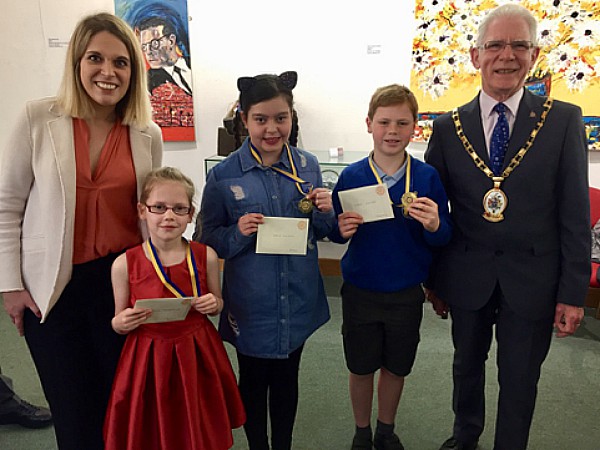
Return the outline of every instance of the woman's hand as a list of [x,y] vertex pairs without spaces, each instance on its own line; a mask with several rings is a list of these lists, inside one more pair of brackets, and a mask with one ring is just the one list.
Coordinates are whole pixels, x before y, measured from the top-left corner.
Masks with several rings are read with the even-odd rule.
[[24,327],[23,318],[25,309],[29,308],[37,317],[41,319],[41,312],[27,290],[21,290],[19,291],[14,291],[2,293],[5,309],[11,318],[14,325],[15,325],[20,336],[24,336]]
[[152,314],[152,310],[147,308],[126,308],[114,317],[111,322],[113,329],[120,334],[126,334],[136,329],[148,319]]
[[216,296],[211,293],[209,293],[196,298],[191,301],[191,306],[198,312],[204,314],[215,315],[221,312],[223,308],[223,300],[219,297]]

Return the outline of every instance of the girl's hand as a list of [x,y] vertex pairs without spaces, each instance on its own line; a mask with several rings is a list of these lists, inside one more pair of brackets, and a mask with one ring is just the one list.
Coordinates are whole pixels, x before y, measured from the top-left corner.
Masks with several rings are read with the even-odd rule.
[[332,196],[331,191],[325,188],[315,188],[308,194],[307,198],[312,201],[319,211],[326,213],[333,209],[332,200]]
[[204,314],[215,315],[221,312],[223,308],[223,300],[211,293],[209,293],[196,298],[191,301],[191,306],[198,312]]
[[359,226],[363,223],[363,217],[359,214],[355,212],[349,211],[350,212],[345,212],[338,215],[338,226],[340,234],[344,239],[348,239],[353,236],[357,230]]
[[421,223],[428,232],[436,232],[440,226],[440,222],[437,204],[432,200],[426,197],[420,197],[415,199],[408,207],[408,212],[411,217]]
[[249,236],[257,232],[258,228],[258,225],[263,223],[263,215],[259,213],[247,213],[240,217],[238,221],[238,228],[241,234],[245,236]]
[[111,321],[112,326],[115,331],[120,334],[126,334],[134,330],[146,321],[152,314],[152,310],[145,308],[126,308],[126,309],[117,314]]

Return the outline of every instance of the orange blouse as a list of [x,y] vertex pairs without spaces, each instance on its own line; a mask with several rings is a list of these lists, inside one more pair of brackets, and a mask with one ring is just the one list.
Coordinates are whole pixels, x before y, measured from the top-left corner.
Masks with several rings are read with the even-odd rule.
[[74,236],[73,264],[84,263],[114,253],[120,252],[142,242],[142,237],[138,225],[137,206],[137,185],[129,138],[129,128],[116,121],[107,138],[102,150],[94,173],[91,173],[89,146],[89,130],[84,119],[73,118],[76,165],[76,198]]

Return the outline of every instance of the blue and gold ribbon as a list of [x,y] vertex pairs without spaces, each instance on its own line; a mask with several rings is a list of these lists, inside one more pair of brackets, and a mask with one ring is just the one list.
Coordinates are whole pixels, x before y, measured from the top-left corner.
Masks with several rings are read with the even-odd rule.
[[[185,293],[168,277],[161,262],[155,247],[149,238],[146,243],[150,260],[154,268],[157,275],[165,287],[174,294],[175,297],[180,298],[186,297]],[[191,282],[193,293],[193,297],[199,297],[201,294],[201,290],[196,263],[192,253],[191,246],[188,241],[184,239],[186,246],[186,258],[191,280]]]
[[[286,149],[292,172],[292,174],[280,168],[271,166],[271,168],[281,175],[290,180],[295,182],[297,188],[301,194],[305,196],[309,195],[313,188],[313,185],[299,177],[294,163],[289,145],[285,142],[284,146]],[[263,161],[257,148],[250,142],[250,149],[251,153],[255,159],[259,164],[263,165]],[[306,193],[302,188],[302,184],[310,185],[308,190]]]
[[[390,197],[390,203],[395,206],[399,207],[404,208],[409,205],[405,205],[405,198],[410,196],[412,197],[410,189],[412,184],[411,175],[411,157],[409,153],[405,151],[407,162],[405,174],[405,192],[402,197],[402,204],[395,204]],[[384,183],[383,182],[376,169],[374,165],[373,156],[373,151],[369,155],[368,159],[370,167],[379,185]],[[415,197],[416,199],[416,192]]]

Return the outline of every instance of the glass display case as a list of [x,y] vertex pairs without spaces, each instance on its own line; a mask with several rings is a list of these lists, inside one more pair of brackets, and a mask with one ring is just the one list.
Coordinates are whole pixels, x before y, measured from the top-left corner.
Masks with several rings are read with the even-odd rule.
[[[341,172],[346,166],[367,156],[368,152],[354,152],[348,151],[337,157],[331,157],[328,151],[311,151],[318,159],[322,174],[324,187],[333,189]],[[205,159],[205,175],[213,167],[225,158],[225,156],[215,155]],[[423,160],[424,149],[418,148],[409,148],[409,153],[414,157],[418,159]]]
[[[337,157],[331,157],[328,151],[311,151],[317,157],[322,171],[323,185],[332,190],[337,182],[339,175],[345,167],[367,156],[368,152],[343,152],[343,154]],[[322,274],[327,275],[339,276],[341,273],[339,262],[348,244],[340,245],[329,242],[326,238],[318,242],[319,252],[319,262]],[[225,156],[215,155],[205,159],[204,164],[205,174],[208,174],[209,170],[225,159]],[[423,160],[424,148],[408,148],[410,154],[417,159]]]
[[[329,152],[327,151],[313,151],[312,153],[318,158],[322,173],[324,187],[331,189],[333,189],[341,172],[346,166],[367,156],[367,152],[344,152],[340,157],[330,157]],[[225,158],[224,156],[215,155],[205,159],[205,174],[208,174],[209,170]]]

